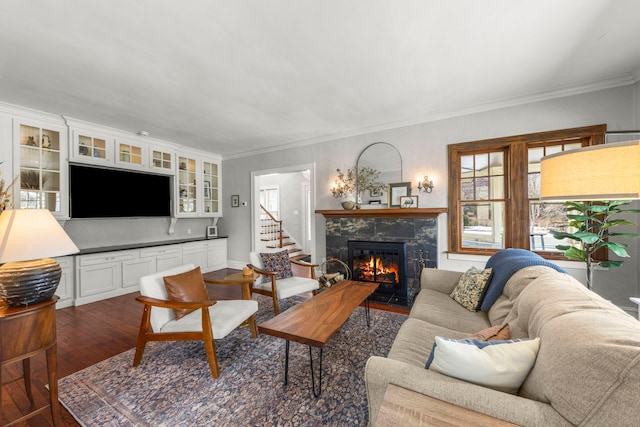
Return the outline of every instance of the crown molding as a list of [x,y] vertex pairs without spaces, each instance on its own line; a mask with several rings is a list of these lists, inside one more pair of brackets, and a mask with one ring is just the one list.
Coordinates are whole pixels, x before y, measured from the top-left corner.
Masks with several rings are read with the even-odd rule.
[[437,112],[410,119],[356,128],[347,131],[324,135],[308,139],[267,147],[263,149],[240,152],[228,155],[223,155],[222,160],[228,160],[246,157],[306,146],[330,141],[384,131],[457,117],[539,102],[620,87],[632,85],[640,81],[640,67],[632,72],[615,77],[566,86],[532,93],[522,96],[494,101],[456,110]]

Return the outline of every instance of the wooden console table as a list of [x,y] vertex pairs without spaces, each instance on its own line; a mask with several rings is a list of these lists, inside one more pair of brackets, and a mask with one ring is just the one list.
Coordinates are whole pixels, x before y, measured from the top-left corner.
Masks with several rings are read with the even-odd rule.
[[383,402],[377,415],[376,427],[406,426],[443,427],[514,427],[514,424],[483,414],[397,386],[389,384],[385,393]]
[[[23,416],[7,425],[15,425],[44,412],[50,408],[54,425],[59,424],[58,384],[57,379],[56,316],[55,307],[58,297],[54,296],[51,300],[31,306],[23,307],[0,307],[0,385],[5,385],[2,381],[2,366],[19,361],[23,362],[23,377],[27,394],[32,406],[34,402],[31,390],[30,371],[30,358],[46,350],[50,403]],[[2,395],[0,391],[0,411],[2,406]],[[17,378],[9,382],[21,379]]]

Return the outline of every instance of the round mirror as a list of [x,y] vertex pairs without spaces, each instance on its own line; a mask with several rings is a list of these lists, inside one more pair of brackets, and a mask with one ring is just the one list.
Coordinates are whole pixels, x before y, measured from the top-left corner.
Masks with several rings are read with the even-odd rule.
[[392,145],[386,142],[376,142],[366,147],[359,155],[356,164],[356,172],[365,167],[372,168],[379,172],[378,180],[385,184],[385,190],[376,194],[369,194],[369,191],[365,191],[366,194],[360,194],[363,204],[386,204],[386,186],[390,183],[395,183],[402,182],[402,159],[399,151]]

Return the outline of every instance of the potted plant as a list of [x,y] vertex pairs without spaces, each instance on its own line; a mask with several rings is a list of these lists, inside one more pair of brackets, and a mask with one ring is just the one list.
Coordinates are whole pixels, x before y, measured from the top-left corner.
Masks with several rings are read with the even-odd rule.
[[362,167],[358,169],[348,169],[346,173],[337,168],[338,177],[336,184],[332,190],[334,197],[341,197],[343,200],[342,204],[345,209],[352,209],[360,200],[359,193],[364,190],[374,191],[380,191],[385,188],[385,184],[379,181],[380,172],[374,168],[368,167]]
[[587,288],[592,289],[593,270],[597,266],[613,268],[618,267],[622,264],[623,260],[599,260],[594,257],[597,251],[604,249],[610,250],[619,257],[629,257],[626,244],[622,243],[610,242],[609,237],[625,237],[634,238],[640,236],[635,233],[628,233],[612,232],[613,228],[621,226],[636,226],[632,221],[611,218],[616,215],[630,213],[640,213],[638,209],[622,208],[632,202],[628,200],[619,200],[617,201],[587,202],[570,201],[564,204],[570,228],[578,230],[574,232],[554,231],[549,231],[557,240],[569,239],[577,244],[573,245],[557,245],[556,248],[562,250],[566,258],[574,260],[580,260],[586,263],[586,270]]

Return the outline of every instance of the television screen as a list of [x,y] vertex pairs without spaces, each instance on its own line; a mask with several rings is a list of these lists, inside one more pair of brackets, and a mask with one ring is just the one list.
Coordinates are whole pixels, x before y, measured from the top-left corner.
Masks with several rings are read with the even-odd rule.
[[70,210],[72,218],[144,217],[171,216],[172,189],[172,177],[168,176],[123,170],[71,164],[69,179]]

